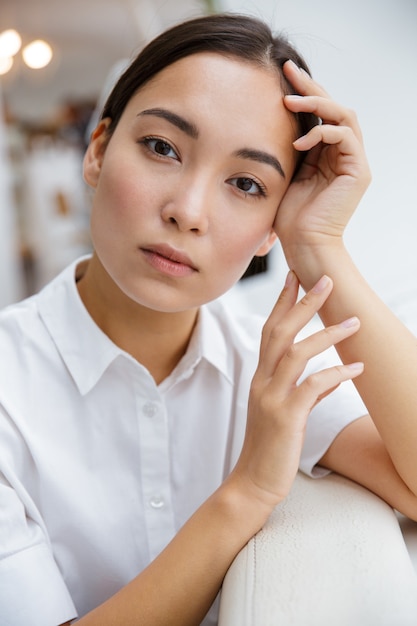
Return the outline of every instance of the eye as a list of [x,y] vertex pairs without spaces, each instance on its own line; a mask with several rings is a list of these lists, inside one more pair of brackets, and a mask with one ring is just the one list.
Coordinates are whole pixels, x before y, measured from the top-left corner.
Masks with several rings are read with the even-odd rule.
[[156,137],[146,137],[139,142],[144,144],[151,152],[159,156],[164,157],[171,158],[179,160],[178,154],[168,142],[160,138]]
[[264,186],[260,183],[251,178],[247,177],[236,177],[227,181],[236,187],[246,195],[255,196],[259,196],[266,197],[266,190]]

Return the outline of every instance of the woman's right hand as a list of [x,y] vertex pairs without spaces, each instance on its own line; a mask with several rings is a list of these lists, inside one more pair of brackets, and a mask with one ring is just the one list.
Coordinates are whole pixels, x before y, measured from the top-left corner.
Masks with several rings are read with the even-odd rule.
[[318,371],[299,382],[309,360],[332,346],[357,332],[361,323],[355,317],[319,331],[296,343],[296,337],[322,306],[332,291],[332,281],[325,276],[297,303],[299,283],[295,274],[290,272],[283,290],[263,329],[259,361],[251,386],[245,439],[241,454],[229,479],[236,479],[250,497],[271,510],[288,495],[298,470],[307,419],[314,406],[343,382],[356,377],[363,371],[363,364],[339,365]]

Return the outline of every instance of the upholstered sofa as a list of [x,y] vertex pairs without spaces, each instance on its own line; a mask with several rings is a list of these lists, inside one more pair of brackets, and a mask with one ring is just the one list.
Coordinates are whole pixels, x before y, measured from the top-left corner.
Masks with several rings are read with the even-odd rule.
[[285,502],[278,506],[265,526],[238,555],[226,575],[221,593],[219,626],[417,626],[417,523],[399,516],[385,503],[373,494],[353,482],[334,474],[315,480],[299,474],[292,490]]
[[[236,557],[225,578],[220,600],[220,626],[417,626],[417,523],[398,514],[376,496],[353,482],[334,474],[314,480],[299,473],[290,495],[282,505],[278,506],[265,526]],[[281,248],[275,246],[270,273],[253,280],[242,281],[226,296],[229,306],[265,315],[272,308],[276,295],[276,285],[284,283],[286,264]],[[417,336],[417,288],[406,279],[397,276],[394,290],[387,287],[385,301],[407,327]]]

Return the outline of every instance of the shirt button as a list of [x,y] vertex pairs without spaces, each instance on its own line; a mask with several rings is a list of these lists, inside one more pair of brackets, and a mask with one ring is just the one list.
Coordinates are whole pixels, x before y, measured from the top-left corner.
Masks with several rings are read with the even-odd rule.
[[159,509],[163,508],[165,504],[164,500],[161,496],[155,495],[157,496],[153,496],[150,500],[150,506],[155,509]]
[[142,410],[145,416],[150,418],[154,417],[157,413],[158,409],[157,405],[151,402],[148,402],[143,405]]

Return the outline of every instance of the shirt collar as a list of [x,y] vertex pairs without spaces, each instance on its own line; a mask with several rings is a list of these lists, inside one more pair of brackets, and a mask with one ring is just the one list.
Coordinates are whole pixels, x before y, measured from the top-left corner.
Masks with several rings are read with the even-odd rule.
[[229,382],[233,382],[233,376],[231,370],[231,361],[226,342],[218,314],[216,302],[209,305],[205,305],[200,308],[197,322],[187,350],[185,354],[172,373],[161,383],[160,388],[161,392],[166,392],[179,382],[185,380],[191,376],[197,366],[201,367],[203,362],[208,363],[218,370]]
[[[77,269],[91,257],[87,256],[75,261],[42,290],[39,295],[39,309],[40,315],[47,329],[81,394],[85,395],[95,386],[111,363],[119,356],[134,360],[130,355],[114,344],[92,319],[81,300],[76,285]],[[201,307],[197,324],[186,353],[172,374],[162,383],[162,387],[167,387],[180,380],[189,377],[202,359],[218,369],[231,383],[232,377],[230,359],[224,334],[219,319],[218,302]]]
[[90,257],[84,257],[75,261],[42,290],[39,295],[39,309],[40,315],[58,350],[82,395],[88,393],[98,381],[111,363],[122,354],[126,354],[115,345],[96,324],[89,314],[81,300],[76,285],[76,276],[77,268]]
[[197,329],[197,335],[202,358],[213,365],[217,369],[232,383],[233,377],[231,367],[231,352],[228,348],[227,344],[227,340],[221,324],[221,319],[227,314],[223,306],[220,302],[216,301],[208,305],[202,307],[200,311],[199,323]]

